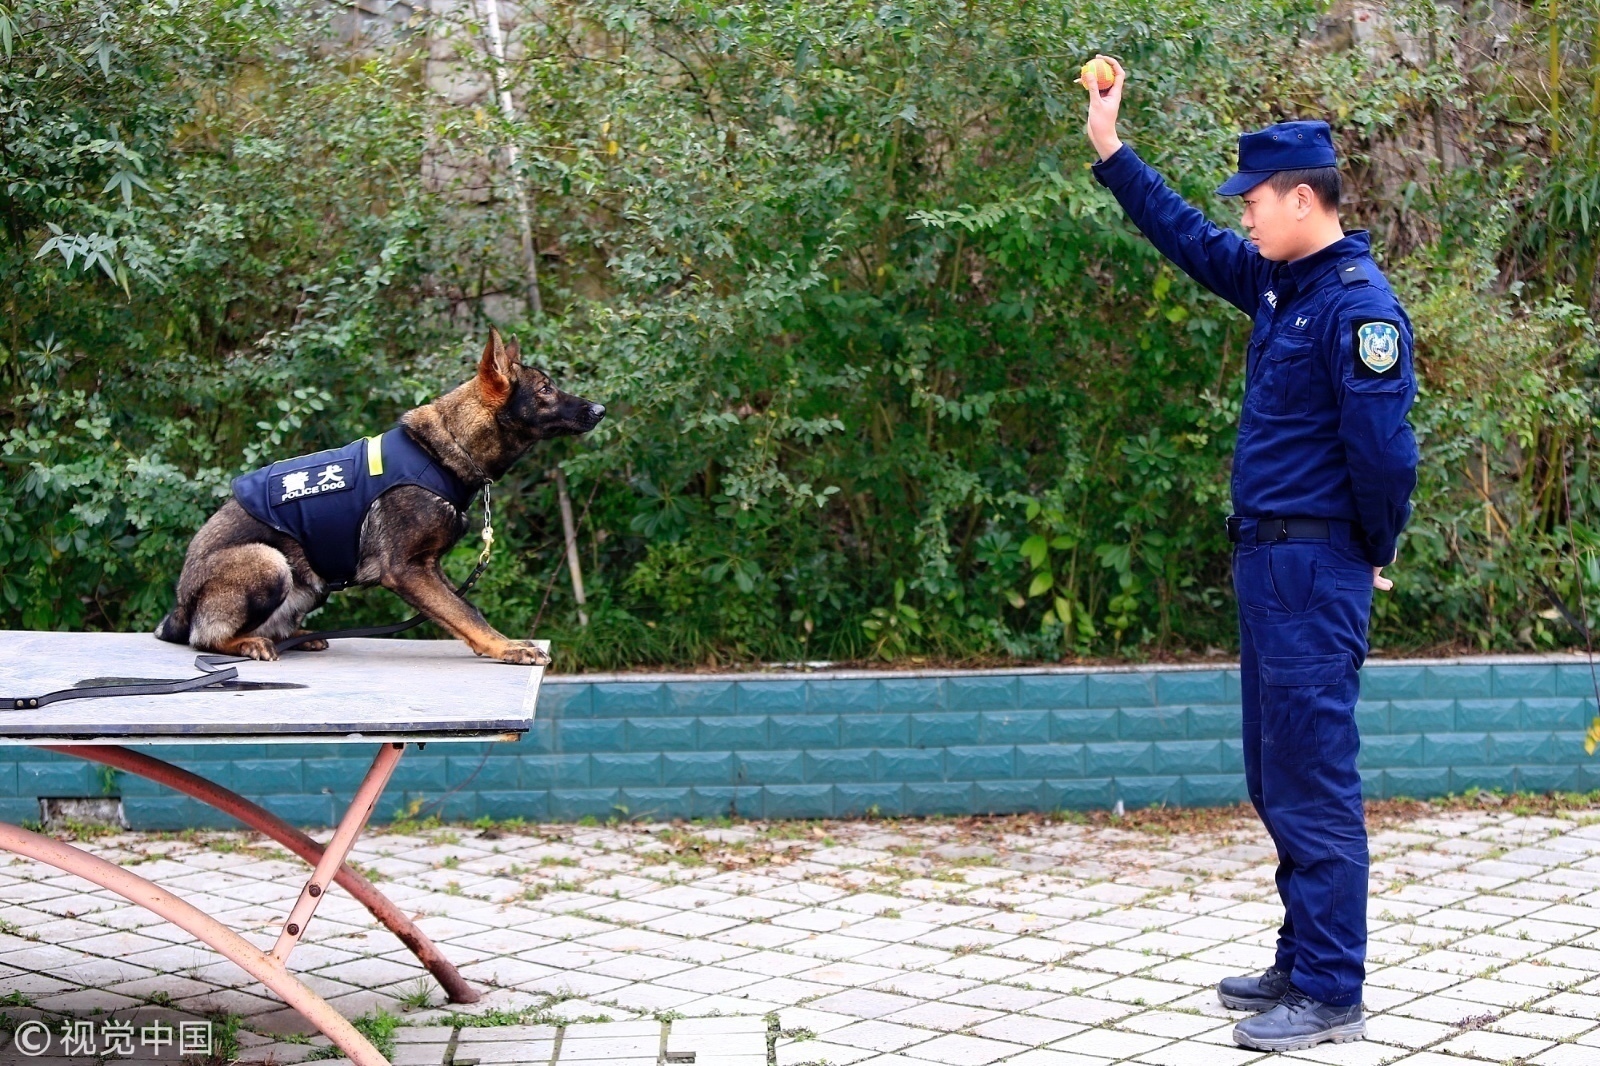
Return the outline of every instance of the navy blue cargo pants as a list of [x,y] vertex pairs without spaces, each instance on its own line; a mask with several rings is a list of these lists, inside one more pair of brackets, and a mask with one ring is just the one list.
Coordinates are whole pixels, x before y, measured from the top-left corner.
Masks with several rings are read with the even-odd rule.
[[1275,963],[1311,998],[1340,1007],[1360,1002],[1364,975],[1369,858],[1357,757],[1359,740],[1354,714],[1358,691],[1358,669],[1366,657],[1368,620],[1373,592],[1371,567],[1351,542],[1348,523],[1331,522],[1331,539],[1255,543],[1255,523],[1246,519],[1234,555],[1234,577],[1240,613],[1244,759],[1249,797],[1276,845],[1279,863],[1275,880],[1285,909]]

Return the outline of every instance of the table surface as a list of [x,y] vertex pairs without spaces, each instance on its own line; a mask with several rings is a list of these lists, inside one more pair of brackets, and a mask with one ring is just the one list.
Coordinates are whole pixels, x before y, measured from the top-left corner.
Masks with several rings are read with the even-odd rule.
[[[32,710],[0,710],[0,743],[183,743],[223,742],[511,739],[530,728],[544,668],[510,665],[478,657],[459,640],[337,639],[323,652],[289,651],[278,662],[239,662],[239,681],[285,683],[303,687],[238,691],[200,690],[176,694],[73,699]],[[170,680],[194,677],[196,649],[161,641],[147,634],[0,631],[0,697],[36,696],[94,678]]]

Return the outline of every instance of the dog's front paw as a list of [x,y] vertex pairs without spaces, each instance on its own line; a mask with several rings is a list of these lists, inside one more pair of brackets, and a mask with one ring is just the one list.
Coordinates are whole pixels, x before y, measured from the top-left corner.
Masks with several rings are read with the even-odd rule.
[[260,661],[275,661],[279,659],[279,654],[273,642],[261,637],[243,637],[238,640],[231,653],[245,656]]
[[499,654],[500,660],[507,663],[521,665],[544,666],[550,664],[552,660],[549,654],[544,650],[529,644],[512,644]]
[[[303,651],[326,651],[329,646],[327,639],[318,639],[302,642],[290,650]],[[302,629],[297,631],[291,636],[300,637],[312,631]]]

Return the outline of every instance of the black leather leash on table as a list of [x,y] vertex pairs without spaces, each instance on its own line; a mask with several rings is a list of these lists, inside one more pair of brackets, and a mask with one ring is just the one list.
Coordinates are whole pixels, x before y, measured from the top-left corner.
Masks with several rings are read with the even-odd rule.
[[0,710],[15,710],[34,709],[65,700],[119,696],[171,694],[195,690],[225,683],[238,678],[238,670],[224,664],[242,661],[246,658],[204,654],[196,657],[195,666],[203,672],[192,678],[175,680],[145,681],[141,679],[137,683],[81,686],[57,690],[33,697],[0,697]]
[[[201,653],[193,661],[200,674],[187,679],[119,679],[130,683],[104,685],[81,682],[76,686],[29,697],[0,697],[0,711],[35,709],[66,700],[128,696],[173,694],[225,686],[238,680],[238,671],[232,664],[252,661],[250,657]],[[425,615],[418,614],[401,622],[377,626],[299,634],[274,643],[275,650],[281,653],[315,640],[390,636],[415,628],[428,620]],[[475,566],[465,581],[454,590],[462,598],[474,587],[488,565],[493,541],[489,486],[487,480],[483,487],[483,548]],[[286,687],[274,684],[269,687]]]

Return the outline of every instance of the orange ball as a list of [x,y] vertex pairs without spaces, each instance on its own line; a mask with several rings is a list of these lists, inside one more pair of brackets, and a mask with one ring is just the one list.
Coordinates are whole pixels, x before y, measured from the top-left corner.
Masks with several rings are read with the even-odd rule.
[[1092,89],[1108,90],[1113,86],[1116,77],[1115,70],[1106,59],[1096,58],[1084,64],[1081,69],[1079,81],[1087,88]]

